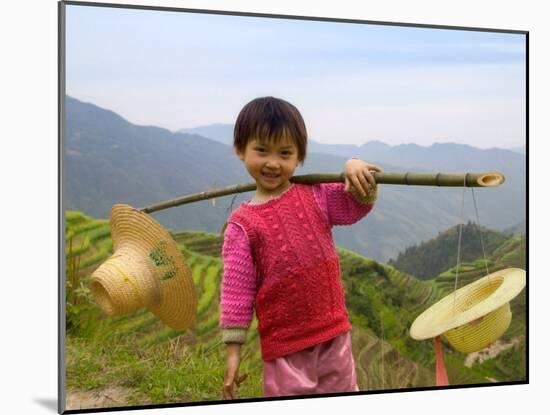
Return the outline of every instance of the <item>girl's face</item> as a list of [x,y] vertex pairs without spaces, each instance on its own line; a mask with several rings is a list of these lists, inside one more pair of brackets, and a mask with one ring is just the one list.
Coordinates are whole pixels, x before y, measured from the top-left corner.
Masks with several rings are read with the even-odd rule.
[[249,140],[243,153],[236,149],[237,154],[244,163],[249,173],[254,179],[257,185],[256,196],[261,197],[275,196],[286,190],[290,184],[289,180],[292,176],[299,162],[298,155],[298,149],[295,143],[291,139],[285,138],[276,143],[260,141],[256,139]]

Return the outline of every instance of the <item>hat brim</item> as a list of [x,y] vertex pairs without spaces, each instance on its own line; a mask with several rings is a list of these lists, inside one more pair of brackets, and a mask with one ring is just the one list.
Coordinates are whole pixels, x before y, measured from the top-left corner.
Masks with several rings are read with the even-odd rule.
[[155,269],[155,277],[160,281],[160,301],[149,306],[149,310],[164,323],[175,330],[182,330],[191,326],[195,319],[197,307],[197,296],[191,272],[176,243],[167,231],[157,222],[145,213],[128,205],[118,204],[112,206],[110,217],[111,231],[114,252],[124,246],[131,245],[145,257],[138,259],[150,261]]
[[510,301],[520,293],[526,284],[526,274],[524,270],[516,268],[507,268],[488,275],[451,293],[430,307],[417,317],[411,326],[410,333],[411,337],[417,340],[423,340],[435,337],[450,330],[464,325],[480,318],[495,310]]

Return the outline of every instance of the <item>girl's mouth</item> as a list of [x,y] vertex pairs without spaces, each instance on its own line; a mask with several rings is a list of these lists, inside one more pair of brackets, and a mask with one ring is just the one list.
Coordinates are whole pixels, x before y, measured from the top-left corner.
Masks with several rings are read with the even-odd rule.
[[265,178],[270,179],[275,179],[279,177],[281,175],[273,173],[268,173],[262,172],[262,176]]

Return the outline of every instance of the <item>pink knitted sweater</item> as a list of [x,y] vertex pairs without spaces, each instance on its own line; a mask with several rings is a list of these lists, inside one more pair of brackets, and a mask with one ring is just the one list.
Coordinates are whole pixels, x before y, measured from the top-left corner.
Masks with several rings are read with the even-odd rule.
[[[276,199],[257,205],[243,203],[232,216],[225,233],[223,252],[224,262],[224,274],[222,287],[220,324],[223,330],[224,341],[244,342],[247,329],[251,322],[255,305],[259,320],[260,337],[262,341],[262,353],[265,360],[293,352],[330,339],[349,329],[339,274],[338,261],[330,233],[330,226],[354,224],[372,209],[373,203],[359,203],[352,194],[343,191],[343,184],[332,183],[311,186],[294,185]],[[300,289],[316,290],[318,284],[327,282],[328,286],[320,289],[316,297],[329,296],[320,302],[324,304],[341,297],[330,309],[320,311],[319,305],[311,307],[311,299],[305,301],[310,305],[302,313],[320,313],[332,316],[332,322],[321,316],[309,316],[309,321],[305,326],[294,320],[301,319],[300,313],[291,311],[300,309],[299,298],[306,298],[312,293],[300,293],[293,305],[280,305],[286,301],[273,299],[280,293],[270,287],[274,284],[286,289],[289,279],[284,279],[285,270],[303,268],[305,262],[311,263],[307,268],[313,267],[317,270],[303,271],[298,280]],[[260,252],[256,232],[251,232],[252,224],[262,220],[266,212],[273,212],[274,207],[279,220],[264,233]],[[281,342],[280,337],[271,335],[272,330],[265,321],[274,321],[276,331],[284,331],[289,341]],[[295,249],[286,253],[270,255],[276,249]],[[296,209],[288,209],[288,204],[296,202]],[[250,220],[259,212],[256,222]],[[283,213],[280,208],[287,205],[287,210]],[[289,314],[281,320],[281,313]],[[303,203],[317,206],[304,207]],[[266,246],[265,237],[271,240]],[[292,238],[292,246],[286,246]],[[279,285],[281,279],[288,281]],[[292,292],[283,295],[287,298]],[[322,324],[324,319],[328,325]]]

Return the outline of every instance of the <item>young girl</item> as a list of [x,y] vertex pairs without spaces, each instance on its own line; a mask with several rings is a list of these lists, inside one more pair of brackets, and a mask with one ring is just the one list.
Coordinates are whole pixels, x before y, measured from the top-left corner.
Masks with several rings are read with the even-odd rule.
[[358,391],[351,345],[350,326],[339,271],[339,263],[331,232],[332,225],[351,225],[371,211],[376,195],[376,183],[369,170],[382,171],[379,167],[357,159],[348,160],[344,167],[345,183],[310,185],[291,184],[289,180],[299,163],[303,163],[306,155],[307,134],[304,122],[298,110],[291,103],[272,97],[256,98],[242,109],[237,119],[234,132],[234,150],[258,185],[253,199],[243,203],[231,214],[225,231],[223,248],[224,268],[221,299],[221,318],[222,338],[227,347],[227,359],[223,391],[224,399],[235,399],[237,388],[247,375],[239,376],[240,348],[245,341],[255,308],[264,366],[264,396],[304,395],[318,393]]

